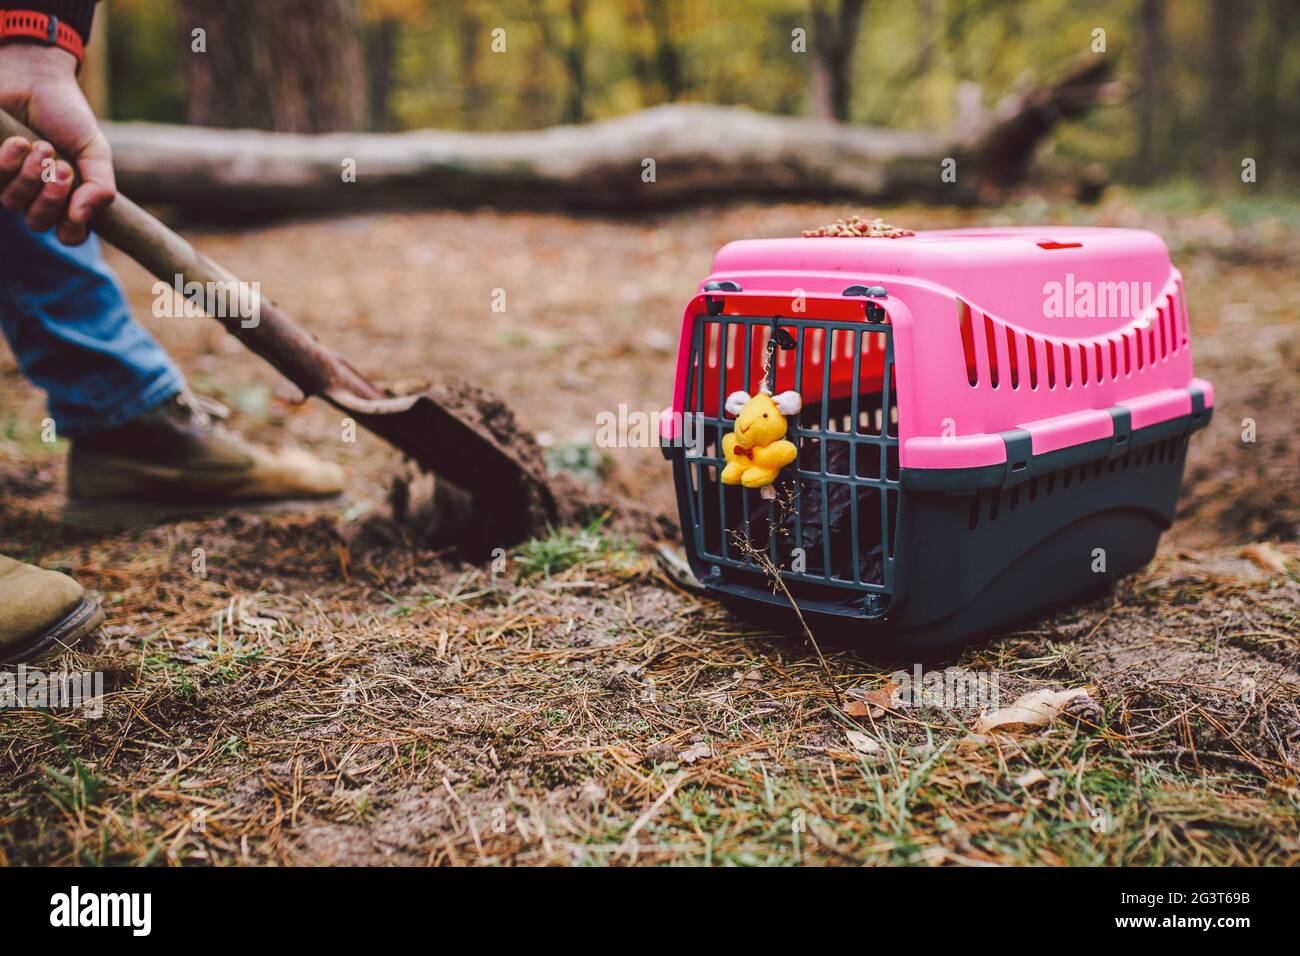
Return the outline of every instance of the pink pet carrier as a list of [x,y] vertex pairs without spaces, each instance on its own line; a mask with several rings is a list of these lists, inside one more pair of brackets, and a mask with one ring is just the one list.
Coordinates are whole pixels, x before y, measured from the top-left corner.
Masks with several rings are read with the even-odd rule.
[[[1148,561],[1172,520],[1190,434],[1210,421],[1212,385],[1193,376],[1183,281],[1160,238],[1140,230],[1048,227],[923,232],[903,238],[811,238],[737,241],[718,252],[712,274],[684,311],[672,414],[664,416],[660,439],[673,468],[686,549],[694,574],[733,609],[768,623],[790,619],[790,602],[770,579],[769,559],[807,619],[854,627],[866,639],[893,640],[892,649],[939,652],[1092,594]],[[789,450],[770,490],[719,480],[733,447],[738,393],[797,393],[803,407],[787,419]]]

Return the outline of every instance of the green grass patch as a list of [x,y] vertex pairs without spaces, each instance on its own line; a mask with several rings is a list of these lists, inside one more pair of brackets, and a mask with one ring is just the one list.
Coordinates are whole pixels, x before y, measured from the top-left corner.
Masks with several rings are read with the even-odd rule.
[[606,516],[602,516],[584,527],[553,529],[544,537],[533,539],[520,546],[513,557],[521,577],[551,577],[584,563],[630,558],[636,551],[632,542],[605,529]]

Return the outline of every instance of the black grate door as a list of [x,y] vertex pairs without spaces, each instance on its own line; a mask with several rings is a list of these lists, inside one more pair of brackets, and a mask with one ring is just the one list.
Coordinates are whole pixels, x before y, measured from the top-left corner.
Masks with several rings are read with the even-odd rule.
[[[685,404],[695,442],[687,447],[679,471],[679,492],[688,499],[686,542],[720,587],[728,581],[752,586],[756,576],[769,574],[763,555],[779,570],[792,594],[844,606],[851,614],[885,605],[894,585],[894,546],[899,505],[898,413],[894,389],[894,365],[891,329],[887,322],[837,321],[766,316],[700,315],[695,321]],[[741,388],[751,394],[762,386],[764,362],[775,330],[786,348],[773,348],[766,381],[774,392],[795,389],[805,405],[785,436],[798,447],[798,457],[776,480],[777,499],[764,500],[758,491],[719,482],[724,461],[720,440],[735,424],[722,410],[726,395]]]

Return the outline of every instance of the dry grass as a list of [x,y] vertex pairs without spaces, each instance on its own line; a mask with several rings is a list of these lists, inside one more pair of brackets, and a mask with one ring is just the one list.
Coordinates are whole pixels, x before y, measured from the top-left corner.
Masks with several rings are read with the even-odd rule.
[[[112,687],[101,719],[27,712],[6,717],[2,739],[6,817],[0,847],[10,862],[417,863],[792,863],[797,862],[1296,863],[1300,856],[1293,748],[1300,723],[1294,670],[1268,656],[1293,654],[1300,585],[1263,576],[1232,557],[1163,561],[1107,598],[977,652],[963,663],[972,670],[997,669],[1006,700],[1034,687],[1094,684],[1106,715],[1099,728],[1058,723],[1046,733],[969,750],[961,745],[974,713],[907,709],[853,722],[838,711],[817,660],[795,639],[745,633],[712,604],[678,592],[637,552],[615,547],[556,574],[515,579],[403,556],[345,551],[330,523],[277,519],[124,539],[109,555],[122,590],[111,597],[114,625],[93,654],[60,666],[106,669]],[[878,687],[889,669],[841,651],[828,655],[833,682],[842,689]],[[189,561],[187,532],[219,543],[223,557],[201,581],[164,573]],[[861,728],[882,745],[877,755],[856,753],[844,731]],[[281,566],[272,580],[257,568],[270,552]],[[1178,609],[1156,628],[1152,607]],[[1253,702],[1242,699],[1246,678],[1257,688]]]

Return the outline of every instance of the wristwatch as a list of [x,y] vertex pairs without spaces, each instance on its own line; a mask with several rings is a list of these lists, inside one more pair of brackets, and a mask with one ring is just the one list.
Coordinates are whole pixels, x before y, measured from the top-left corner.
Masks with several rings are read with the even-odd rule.
[[30,39],[65,50],[74,56],[79,70],[84,56],[84,43],[79,33],[56,16],[28,10],[0,10],[0,42],[11,39]]

